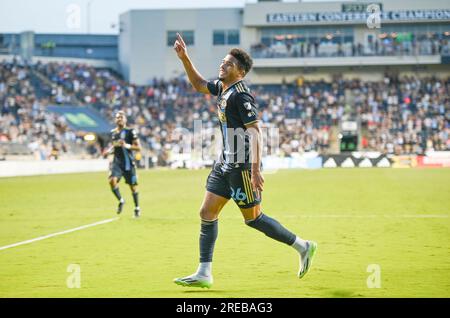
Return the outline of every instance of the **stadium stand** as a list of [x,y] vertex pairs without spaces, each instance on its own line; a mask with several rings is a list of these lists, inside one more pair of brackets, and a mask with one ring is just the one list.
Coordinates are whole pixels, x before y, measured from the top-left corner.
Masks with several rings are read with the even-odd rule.
[[[85,142],[82,137],[70,129],[64,117],[46,111],[46,106],[52,104],[91,105],[112,123],[115,110],[124,109],[129,119],[129,124],[138,127],[141,140],[150,156],[158,158],[158,165],[167,165],[170,160],[170,153],[179,148],[178,140],[173,139],[175,129],[182,127],[192,130],[194,120],[202,120],[204,129],[210,134],[217,125],[214,102],[212,98],[195,93],[185,78],[175,78],[169,81],[154,79],[149,85],[139,86],[127,83],[112,71],[73,63],[38,63],[34,65],[25,65],[16,61],[0,63],[0,141],[3,155],[33,155],[38,159],[55,159],[62,155],[84,155],[94,157],[100,156],[100,146]],[[344,119],[352,118],[358,120],[361,126],[360,151],[378,151],[385,154],[421,154],[428,150],[450,150],[449,128],[450,106],[449,94],[450,78],[442,79],[431,77],[421,78],[386,74],[383,81],[367,82],[356,79],[347,80],[337,77],[331,82],[319,81],[312,82],[302,81],[287,85],[261,85],[252,87],[260,109],[260,117],[263,125],[279,128],[281,156],[289,156],[293,153],[316,151],[322,154],[338,152],[335,146],[339,123]],[[203,147],[207,148],[212,145],[206,142]]]

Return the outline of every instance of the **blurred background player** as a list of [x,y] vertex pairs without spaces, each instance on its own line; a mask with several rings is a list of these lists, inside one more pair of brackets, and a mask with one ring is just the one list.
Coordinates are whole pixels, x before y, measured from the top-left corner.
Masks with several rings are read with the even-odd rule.
[[117,210],[117,214],[121,214],[125,201],[120,193],[118,183],[123,175],[125,181],[130,187],[132,193],[135,206],[134,213],[134,217],[140,217],[140,211],[137,184],[137,178],[134,152],[142,150],[140,144],[136,130],[128,127],[126,127],[126,117],[124,111],[118,111],[115,116],[116,127],[111,131],[112,145],[104,154],[114,154],[114,158],[110,167],[110,172],[109,181],[112,191],[119,202]]
[[317,246],[316,242],[303,240],[285,228],[277,221],[261,212],[261,193],[264,181],[261,171],[262,139],[255,101],[243,79],[252,67],[252,60],[246,52],[236,48],[231,50],[221,62],[218,80],[207,82],[194,66],[187,53],[186,45],[179,33],[174,44],[174,48],[184,67],[191,83],[198,92],[217,96],[217,108],[223,140],[223,146],[219,161],[215,163],[207,179],[206,192],[200,212],[201,220],[201,229],[199,242],[200,248],[200,263],[195,274],[173,280],[177,285],[210,288],[213,282],[212,269],[212,261],[215,242],[218,234],[218,217],[220,212],[231,197],[239,207],[247,225],[260,231],[271,238],[289,245],[296,249],[300,256],[300,268],[297,276],[301,278],[307,273]]

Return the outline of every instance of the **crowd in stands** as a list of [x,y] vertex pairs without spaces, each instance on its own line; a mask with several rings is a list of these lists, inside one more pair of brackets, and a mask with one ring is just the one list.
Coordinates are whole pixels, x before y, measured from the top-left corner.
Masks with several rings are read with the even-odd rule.
[[328,151],[330,139],[330,128],[337,127],[343,119],[355,120],[360,123],[362,135],[361,150],[393,154],[422,154],[428,150],[450,150],[450,128],[449,124],[450,114],[450,79],[404,77],[386,76],[382,82],[367,82],[359,80],[345,80],[341,78],[334,79],[332,83],[319,82],[305,83],[290,92],[286,91],[279,94],[272,94],[256,88],[256,97],[261,110],[262,122],[270,122],[280,128],[281,147],[290,151],[299,152],[314,150],[322,153]]
[[362,149],[372,149],[384,153],[407,154],[421,154],[429,150],[443,151],[450,150],[450,128],[449,124],[450,114],[450,78],[439,80],[435,78],[427,78],[419,79],[415,77],[405,77],[398,79],[386,78],[380,82],[364,82],[354,81],[355,98],[354,103],[357,115],[368,132],[362,140]]
[[[180,149],[179,141],[174,133],[178,128],[193,129],[195,120],[201,120],[205,135],[211,135],[218,126],[214,97],[195,93],[185,78],[176,78],[170,81],[154,80],[146,86],[139,86],[128,83],[111,71],[78,64],[40,63],[33,66],[24,66],[17,63],[1,63],[0,68],[0,142],[26,143],[38,158],[52,158],[76,145],[85,143],[81,137],[69,128],[64,118],[46,111],[46,105],[67,103],[93,106],[113,124],[114,112],[121,109],[126,112],[129,125],[137,128],[142,143],[149,155],[157,158],[160,165],[169,164],[171,153]],[[449,126],[450,108],[450,79],[386,76],[382,81],[367,82],[356,79],[348,80],[338,77],[331,82],[320,81],[314,82],[301,81],[299,85],[285,86],[251,86],[259,108],[260,119],[265,127],[275,127],[279,129],[279,153],[284,156],[311,151],[330,153],[330,145],[343,119],[354,119],[360,122],[362,135],[360,150],[396,154],[421,154],[428,150],[450,150]],[[89,154],[100,157],[100,147],[89,144]],[[206,140],[202,146],[206,149],[211,148],[213,140]],[[40,74],[38,85],[33,82],[33,74]]]
[[[0,143],[6,143],[27,145],[29,152],[33,154],[36,159],[44,159],[57,158],[61,152],[66,152],[68,143],[77,141],[77,137],[75,133],[69,129],[64,117],[46,111],[46,107],[49,103],[49,97],[38,98],[35,86],[32,84],[30,67],[19,63],[6,63],[4,62],[0,64]],[[81,143],[81,138],[78,138],[78,143]]]

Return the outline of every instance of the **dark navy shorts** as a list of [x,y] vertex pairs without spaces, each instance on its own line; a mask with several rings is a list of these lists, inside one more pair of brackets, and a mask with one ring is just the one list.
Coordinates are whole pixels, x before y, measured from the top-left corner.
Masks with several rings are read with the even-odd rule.
[[261,195],[257,196],[256,191],[253,191],[250,180],[251,174],[251,169],[236,168],[229,171],[222,171],[220,163],[215,163],[207,179],[206,186],[206,190],[210,192],[228,199],[232,198],[238,206],[240,208],[250,208],[261,203]]
[[110,176],[108,177],[116,177],[119,182],[122,176],[123,176],[125,180],[126,183],[130,185],[137,185],[137,177],[136,170],[135,166],[131,166],[130,170],[127,170],[119,164],[114,162],[112,162],[110,166]]

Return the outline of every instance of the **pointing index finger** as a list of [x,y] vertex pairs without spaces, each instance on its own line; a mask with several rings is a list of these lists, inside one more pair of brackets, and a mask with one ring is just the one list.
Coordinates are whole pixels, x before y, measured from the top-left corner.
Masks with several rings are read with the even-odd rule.
[[186,46],[184,41],[180,33],[177,32],[177,38],[181,44],[181,45],[185,47]]

